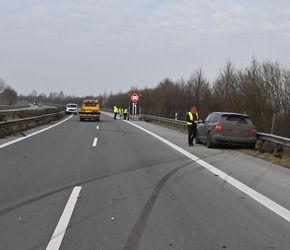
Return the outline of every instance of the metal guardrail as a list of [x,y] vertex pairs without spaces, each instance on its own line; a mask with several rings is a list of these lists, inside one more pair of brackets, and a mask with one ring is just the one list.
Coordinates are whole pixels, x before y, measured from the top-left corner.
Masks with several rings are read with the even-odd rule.
[[21,109],[30,107],[30,105],[26,104],[24,105],[0,105],[0,111],[3,112],[7,112],[11,110]]
[[271,134],[261,133],[257,133],[257,139],[262,141],[262,142],[259,147],[260,151],[262,149],[264,142],[269,142],[274,143],[277,145],[274,149],[273,153],[277,153],[277,152],[281,146],[288,147],[289,149],[288,153],[288,157],[290,157],[290,138],[286,138],[284,137],[278,136]]
[[20,119],[14,119],[0,122],[0,138],[3,138],[12,134],[26,130],[49,122],[53,120],[60,119],[61,117],[65,115],[65,111],[61,111],[55,113],[45,114],[37,116],[24,118]]
[[172,119],[161,117],[160,117],[149,115],[142,114],[142,119],[148,122],[152,122],[150,121],[156,122],[160,124],[162,124],[166,126],[177,128],[179,130],[183,132],[187,132],[187,125],[186,121],[184,121]]
[[37,121],[45,119],[49,117],[56,117],[63,113],[65,113],[65,111],[60,111],[62,112],[48,114],[32,117],[24,118],[20,119],[16,119],[8,121],[4,121],[0,122],[0,128],[23,124],[29,122]]
[[278,136],[271,134],[262,133],[258,133],[258,139],[265,141],[273,142],[274,143],[285,146],[286,147],[290,147],[290,138],[286,138],[284,137]]

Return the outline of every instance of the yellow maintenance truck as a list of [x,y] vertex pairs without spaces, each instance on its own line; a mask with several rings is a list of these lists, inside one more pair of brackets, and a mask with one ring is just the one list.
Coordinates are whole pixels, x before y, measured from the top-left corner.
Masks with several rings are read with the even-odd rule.
[[82,101],[81,109],[79,113],[80,121],[89,120],[100,121],[101,111],[100,105],[98,100],[94,100],[88,99]]

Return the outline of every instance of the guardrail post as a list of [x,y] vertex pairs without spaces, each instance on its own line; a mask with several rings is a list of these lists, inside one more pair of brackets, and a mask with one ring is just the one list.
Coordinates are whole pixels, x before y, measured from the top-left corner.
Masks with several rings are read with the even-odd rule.
[[274,130],[275,121],[276,115],[274,112],[273,117],[271,129],[271,134],[273,134]]
[[261,152],[265,141],[263,140],[262,140],[259,145],[258,151],[259,150]]

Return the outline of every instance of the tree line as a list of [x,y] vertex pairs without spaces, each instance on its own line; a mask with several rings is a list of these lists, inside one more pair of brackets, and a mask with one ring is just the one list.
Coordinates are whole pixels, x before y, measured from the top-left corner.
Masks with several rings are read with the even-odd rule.
[[[185,120],[186,114],[191,106],[197,106],[199,117],[204,120],[208,114],[214,111],[233,112],[244,113],[250,116],[254,124],[260,132],[271,133],[282,136],[290,137],[290,70],[278,62],[265,61],[260,64],[254,56],[249,67],[243,68],[238,68],[228,59],[225,65],[219,72],[211,85],[200,68],[190,75],[189,79],[180,79],[176,81],[167,78],[162,80],[155,88],[146,88],[144,89],[132,88],[131,92],[143,93],[140,101],[140,105],[144,114],[160,116],[174,119],[176,112],[178,120]],[[124,106],[128,105],[128,98],[127,93],[120,93],[106,97],[104,105],[107,107],[112,107],[116,105]]]
[[100,94],[95,96],[78,97],[74,96],[66,96],[62,91],[59,93],[55,92],[48,95],[42,94],[33,91],[27,96],[17,96],[17,93],[0,79],[0,103],[11,104],[16,101],[38,99],[45,103],[51,103],[64,104],[70,102],[81,104],[82,100],[87,98],[98,99],[103,108],[111,109],[116,105],[119,107],[128,107],[129,103],[129,98],[128,93],[137,93],[142,94],[140,101],[141,113],[158,116],[175,119],[177,113],[177,120],[185,120],[186,114],[191,106],[196,106],[199,114],[199,118],[204,120],[208,114],[214,111],[222,111],[244,113],[249,115],[259,132],[271,133],[282,136],[290,137],[290,70],[279,62],[272,62],[270,61],[258,62],[254,56],[249,66],[244,68],[238,68],[233,64],[231,60],[227,60],[224,66],[219,71],[212,83],[207,79],[201,68],[193,71],[188,79],[179,79],[175,81],[166,78],[159,82],[156,87],[140,89],[138,86],[133,86],[126,92]]
[[17,93],[11,86],[7,85],[3,79],[0,79],[0,104],[5,105],[14,105],[16,103],[17,99]]

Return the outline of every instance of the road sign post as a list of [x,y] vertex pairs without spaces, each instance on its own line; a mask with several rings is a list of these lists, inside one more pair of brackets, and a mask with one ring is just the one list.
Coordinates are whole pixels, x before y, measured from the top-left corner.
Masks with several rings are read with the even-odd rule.
[[129,94],[130,98],[129,105],[129,114],[128,119],[135,120],[141,120],[142,118],[141,113],[140,100],[141,94],[133,93],[134,94]]

